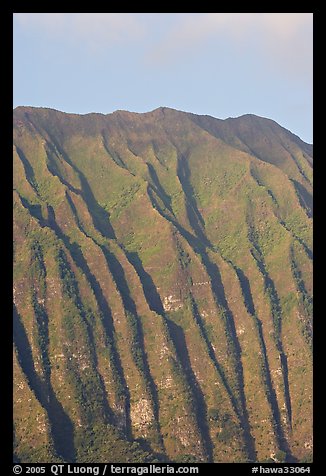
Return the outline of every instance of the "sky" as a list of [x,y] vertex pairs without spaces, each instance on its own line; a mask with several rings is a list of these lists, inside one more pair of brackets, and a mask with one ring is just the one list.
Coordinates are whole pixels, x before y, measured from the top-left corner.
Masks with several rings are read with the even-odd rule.
[[13,54],[14,72],[14,107],[21,105],[48,107],[63,111],[82,114],[92,112],[109,113],[119,109],[137,112],[147,112],[161,106],[222,118],[235,117],[249,113],[273,119],[306,141],[312,144],[312,87],[313,13],[93,13],[14,13],[14,49]]

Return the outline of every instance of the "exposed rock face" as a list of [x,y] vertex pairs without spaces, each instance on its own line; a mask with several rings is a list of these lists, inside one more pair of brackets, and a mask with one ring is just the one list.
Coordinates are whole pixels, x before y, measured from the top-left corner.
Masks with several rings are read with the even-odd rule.
[[312,147],[270,120],[250,115],[223,121],[162,108],[143,115],[120,111],[106,116],[94,114],[79,116],[46,109],[18,108],[14,111],[14,410],[15,454],[22,462],[91,461],[210,461],[223,462],[275,460],[305,461],[312,457]]
[[177,298],[173,297],[173,295],[168,295],[170,296],[165,296],[163,300],[163,307],[165,311],[175,311],[182,308],[183,306],[183,304],[181,300]]
[[142,435],[145,439],[147,436],[147,428],[153,423],[154,419],[154,414],[151,405],[149,401],[145,399],[140,399],[131,409],[130,415],[132,424],[132,426],[138,430]]

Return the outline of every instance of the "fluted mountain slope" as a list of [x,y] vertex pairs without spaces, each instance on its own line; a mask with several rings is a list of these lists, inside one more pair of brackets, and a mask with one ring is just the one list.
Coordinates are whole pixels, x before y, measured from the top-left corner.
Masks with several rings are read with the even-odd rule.
[[23,462],[50,461],[208,461],[223,462],[280,460],[307,461],[312,456],[312,147],[273,121],[251,115],[224,120],[162,108],[143,114],[120,111],[108,115],[90,114],[81,116],[41,108],[19,107],[14,110],[14,444],[15,458]]

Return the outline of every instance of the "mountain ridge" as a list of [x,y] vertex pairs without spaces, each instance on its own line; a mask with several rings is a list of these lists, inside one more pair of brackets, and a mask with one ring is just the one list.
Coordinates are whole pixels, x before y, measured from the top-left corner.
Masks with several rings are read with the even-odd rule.
[[[247,116],[223,120],[163,108],[147,113],[114,112],[108,115],[98,114],[77,115],[35,108],[14,110],[14,217],[15,373],[15,451],[19,460],[32,461],[40,455],[48,461],[101,461],[113,453],[116,461],[220,461],[303,461],[311,459],[311,434],[312,202],[312,148],[272,120]],[[39,420],[38,425],[28,420],[28,414]],[[28,436],[24,430],[27,424],[34,430]],[[28,412],[25,399],[31,401]]]
[[84,117],[97,115],[106,117],[120,113],[124,114],[145,115],[151,115],[156,112],[158,113],[168,111],[185,114],[185,115],[194,116],[202,118],[207,118],[219,121],[234,121],[243,119],[248,118],[256,118],[259,120],[269,121],[274,124],[295,136],[303,143],[309,146],[312,146],[312,144],[304,141],[296,134],[287,129],[283,126],[279,125],[275,120],[262,116],[252,113],[248,113],[237,116],[231,116],[224,119],[221,119],[211,115],[205,114],[198,114],[186,111],[179,110],[169,107],[164,106],[160,106],[150,111],[144,112],[130,111],[121,109],[118,109],[109,113],[89,112],[87,113],[71,113],[67,112],[57,109],[48,107],[32,106],[16,106],[13,110],[13,114],[20,112],[29,112],[29,110],[39,111],[50,111],[73,116],[79,116]]

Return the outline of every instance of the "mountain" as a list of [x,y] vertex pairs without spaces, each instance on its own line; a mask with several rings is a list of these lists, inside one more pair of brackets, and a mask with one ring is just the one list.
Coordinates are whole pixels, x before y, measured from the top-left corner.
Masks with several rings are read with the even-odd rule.
[[142,114],[119,111],[106,115],[98,114],[76,115],[43,108],[19,107],[14,110],[14,448],[16,461],[28,462],[126,462],[173,461],[177,462],[312,461],[312,147],[270,119],[249,115],[223,120],[162,108]]

